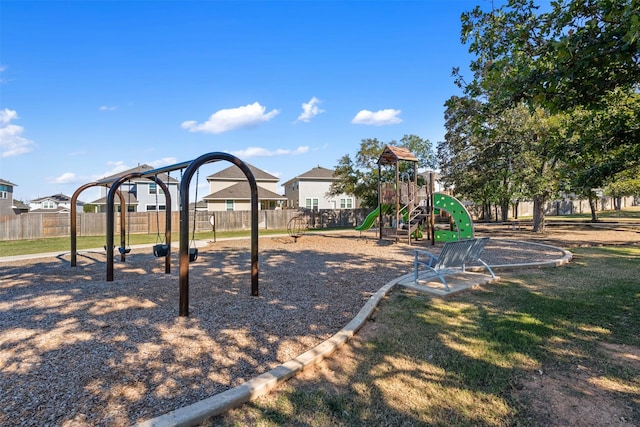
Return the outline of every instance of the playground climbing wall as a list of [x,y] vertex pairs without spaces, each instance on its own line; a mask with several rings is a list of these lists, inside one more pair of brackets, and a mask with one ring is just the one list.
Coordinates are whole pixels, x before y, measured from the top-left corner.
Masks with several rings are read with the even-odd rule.
[[473,238],[473,223],[469,213],[459,200],[453,197],[443,193],[434,193],[433,197],[434,203],[434,208],[447,212],[452,218],[455,224],[456,230],[435,230],[434,235],[435,241],[442,242]]

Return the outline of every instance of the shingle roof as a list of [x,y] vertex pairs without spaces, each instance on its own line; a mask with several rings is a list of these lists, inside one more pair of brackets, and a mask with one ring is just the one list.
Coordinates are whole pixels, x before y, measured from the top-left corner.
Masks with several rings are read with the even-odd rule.
[[[207,177],[207,180],[246,180],[246,177],[241,169],[235,165],[229,167]],[[277,182],[279,178],[268,173],[250,164],[245,163],[249,168],[253,174],[256,181],[272,181]]]
[[[49,199],[51,199],[57,202],[70,202],[71,198],[70,196],[65,195],[61,193],[55,195],[42,197],[35,199],[33,199],[32,202],[37,202]],[[82,204],[82,202],[78,202],[78,204]]]
[[[235,184],[214,193],[207,195],[201,199],[211,201],[216,200],[250,200],[251,195],[249,183],[247,182],[240,182]],[[283,196],[266,189],[258,186],[258,196],[259,200],[286,200],[286,197]]]
[[403,160],[407,161],[418,162],[418,160],[413,153],[407,149],[403,147],[397,147],[386,145],[378,161],[379,164],[384,165],[395,164],[399,160]]
[[302,174],[292,178],[284,183],[285,186],[290,183],[297,180],[334,180],[334,170],[329,169],[319,166],[317,166],[306,172]]
[[317,166],[306,172],[298,176],[297,178],[311,178],[332,179],[335,172],[333,170]]

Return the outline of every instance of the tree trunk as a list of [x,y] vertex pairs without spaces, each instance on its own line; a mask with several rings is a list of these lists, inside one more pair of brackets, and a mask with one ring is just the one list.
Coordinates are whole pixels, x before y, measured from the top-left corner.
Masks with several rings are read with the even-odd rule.
[[501,220],[502,222],[506,222],[508,220],[509,208],[509,201],[503,201],[501,204]]
[[533,207],[533,226],[532,231],[538,233],[543,233],[545,230],[545,214],[544,209],[546,201],[546,197],[542,196],[534,196],[533,199],[534,204]]
[[621,210],[622,208],[622,197],[620,196],[613,198],[614,202],[614,209],[617,210]]
[[590,194],[588,198],[591,212],[591,222],[598,222],[597,207],[597,199],[595,195]]

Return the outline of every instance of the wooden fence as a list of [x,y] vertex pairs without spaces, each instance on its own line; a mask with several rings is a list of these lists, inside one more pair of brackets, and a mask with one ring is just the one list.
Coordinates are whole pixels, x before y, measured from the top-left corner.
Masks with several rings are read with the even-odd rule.
[[[25,213],[20,215],[0,216],[0,240],[20,240],[70,236],[70,216],[66,214]],[[288,223],[292,217],[301,215],[305,217],[309,226],[315,228],[354,227],[362,222],[368,211],[361,209],[353,210],[263,210],[258,213],[259,228],[286,230]],[[197,232],[213,230],[211,219],[214,214],[216,231],[226,231],[249,230],[251,226],[251,211],[214,212],[198,211],[195,216],[195,224]],[[164,233],[165,221],[165,214],[152,212],[136,212],[127,214],[125,227],[130,234],[157,234],[159,224],[160,234]],[[77,214],[77,236],[104,236],[106,232],[106,213],[83,213]],[[179,232],[180,212],[173,212],[171,220],[173,234]],[[114,232],[118,235],[120,228],[120,213],[115,216]],[[190,213],[190,233],[193,229],[193,213]]]

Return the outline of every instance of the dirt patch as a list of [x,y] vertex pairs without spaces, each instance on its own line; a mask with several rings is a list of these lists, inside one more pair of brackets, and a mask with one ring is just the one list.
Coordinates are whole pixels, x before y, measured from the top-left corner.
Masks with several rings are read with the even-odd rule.
[[530,377],[521,381],[522,389],[515,393],[515,397],[526,404],[540,424],[551,427],[570,426],[634,426],[632,408],[626,405],[624,401],[618,398],[615,394],[631,390],[623,390],[630,386],[601,376],[578,364],[573,371],[551,371],[547,372],[539,371]]

